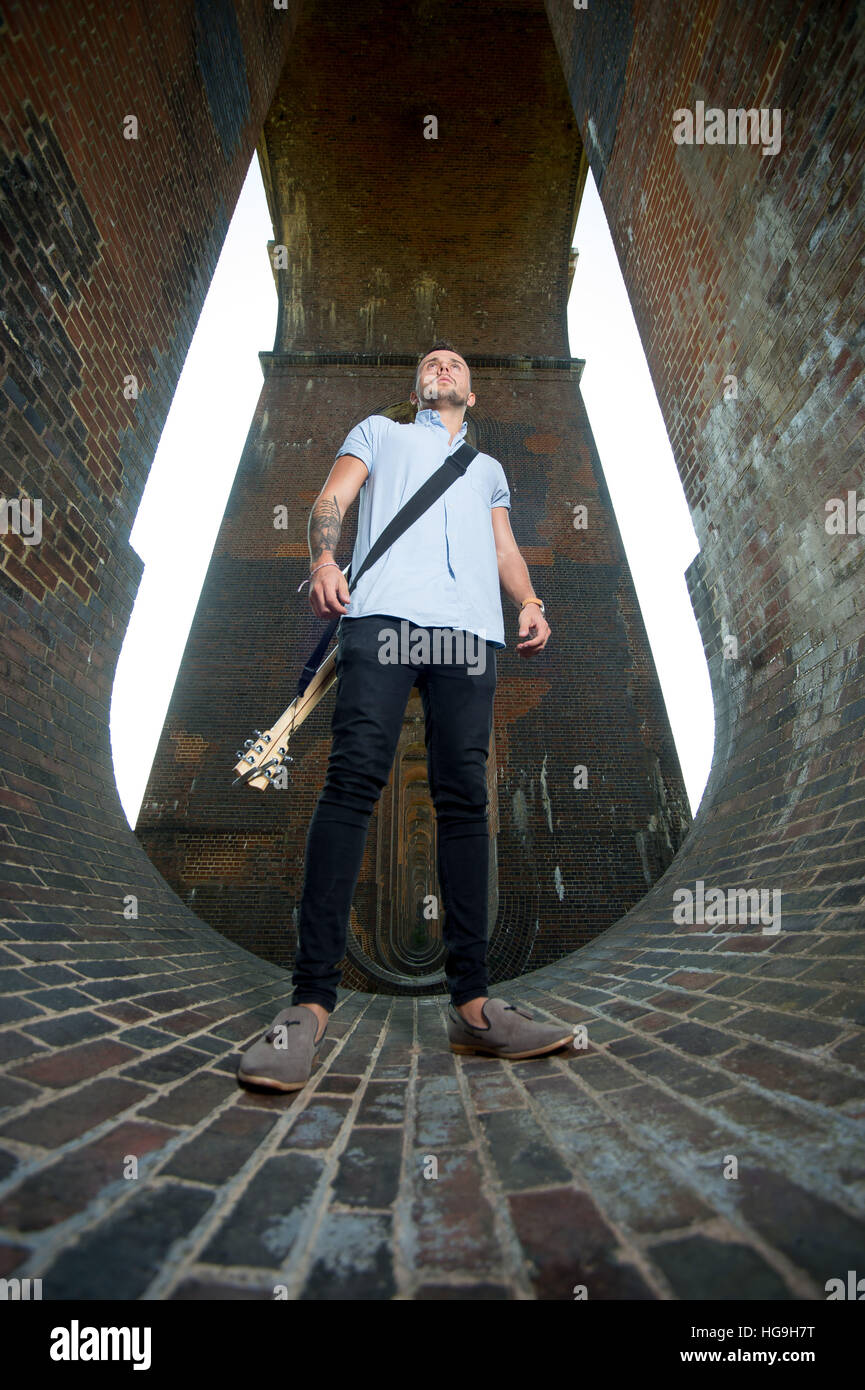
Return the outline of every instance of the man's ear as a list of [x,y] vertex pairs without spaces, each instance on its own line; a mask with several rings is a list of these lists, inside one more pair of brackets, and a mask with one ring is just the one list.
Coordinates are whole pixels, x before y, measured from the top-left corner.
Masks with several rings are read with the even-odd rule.
[[476,402],[476,398],[474,392],[470,392],[466,403],[468,407],[473,407]]

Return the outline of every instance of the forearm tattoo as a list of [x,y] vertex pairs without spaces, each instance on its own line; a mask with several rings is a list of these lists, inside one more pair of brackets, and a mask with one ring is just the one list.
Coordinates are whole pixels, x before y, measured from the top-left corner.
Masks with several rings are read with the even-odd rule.
[[335,496],[319,498],[313,507],[309,520],[308,535],[312,563],[319,560],[324,553],[335,554],[341,532],[341,519],[339,507]]

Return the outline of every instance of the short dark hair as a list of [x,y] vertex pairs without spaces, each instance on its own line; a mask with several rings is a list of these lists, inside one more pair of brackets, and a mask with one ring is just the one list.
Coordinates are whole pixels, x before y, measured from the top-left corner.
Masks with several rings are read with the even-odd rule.
[[[414,389],[417,394],[418,388],[420,366],[426,356],[430,355],[433,351],[450,351],[462,357],[463,355],[456,346],[447,340],[438,340],[432,346],[421,353],[418,358],[415,376]],[[471,391],[471,370],[467,363],[469,374],[469,391]]]

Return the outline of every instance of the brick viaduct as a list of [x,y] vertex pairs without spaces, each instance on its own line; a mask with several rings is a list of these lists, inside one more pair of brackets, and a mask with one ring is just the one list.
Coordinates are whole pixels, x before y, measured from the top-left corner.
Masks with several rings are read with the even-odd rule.
[[[825,1282],[863,1265],[865,779],[861,538],[854,509],[862,495],[863,28],[855,4],[618,3],[578,10],[566,0],[463,4],[443,28],[438,6],[361,0],[341,16],[321,0],[275,7],[229,0],[148,6],[7,4],[0,20],[1,495],[43,499],[42,542],[2,536],[0,688],[3,922],[0,926],[0,1275],[43,1277],[46,1298],[271,1298],[277,1282],[294,1298],[568,1298],[580,1282],[594,1299],[825,1299]],[[607,823],[610,892],[582,935],[547,881],[561,854],[576,880],[592,820],[550,791],[560,843],[541,845],[542,913],[559,912],[554,950],[520,955],[529,906],[512,902],[499,975],[507,996],[588,1028],[585,1050],[518,1065],[452,1057],[446,1046],[441,995],[391,990],[360,967],[342,994],[311,1086],[291,1100],[239,1092],[233,1065],[286,995],[274,929],[246,941],[236,927],[245,879],[195,914],[170,885],[188,888],[177,846],[203,825],[224,838],[232,804],[272,851],[275,819],[265,804],[222,797],[223,750],[200,770],[207,793],[168,828],[155,817],[130,832],[115,789],[108,725],[113,674],[142,569],[127,537],[238,193],[258,146],[277,233],[290,248],[276,343],[219,542],[150,788],[173,785],[165,747],[201,731],[190,691],[213,658],[228,580],[244,559],[266,583],[301,566],[305,514],[344,420],[403,401],[406,373],[431,330],[462,343],[484,391],[474,429],[515,476],[530,568],[563,605],[590,579],[586,614],[575,613],[543,680],[508,677],[496,737],[499,835],[513,836],[513,790],[522,786],[530,834],[546,821],[537,783],[545,745],[560,786],[571,748],[557,737],[554,705],[589,624],[620,630],[592,653],[599,688],[584,697],[596,757],[611,759],[599,711],[632,672],[621,708],[624,828]],[[716,752],[702,807],[688,830],[675,754],[566,345],[567,250],[587,160],[600,191],[702,550],[687,576],[712,675]],[[698,107],[779,109],[781,149],[674,142],[673,111]],[[755,888],[781,893],[781,930],[729,921],[676,921],[673,894],[701,883],[722,891]],[[251,506],[291,501],[296,529],[255,554],[239,520]],[[291,498],[271,494],[266,474],[280,442],[322,435],[315,458],[298,463]],[[602,523],[584,551],[562,533],[560,500],[594,498]],[[300,822],[327,752],[324,715],[312,729]],[[453,240],[454,272],[444,279],[424,237],[429,222]],[[382,149],[413,162],[371,192]],[[825,504],[851,494],[852,527],[834,531]],[[364,226],[387,242],[376,269],[356,243]],[[312,430],[297,420],[308,378],[319,386]],[[254,695],[279,704],[280,670],[268,666]],[[440,113],[439,142],[418,136],[427,112]],[[311,617],[284,644],[295,652],[315,630]],[[532,729],[524,752],[499,734]],[[141,1162],[136,1184],[121,1175],[128,1154]],[[439,1181],[422,1176],[428,1155],[439,1157]],[[648,875],[633,871],[636,834]]]

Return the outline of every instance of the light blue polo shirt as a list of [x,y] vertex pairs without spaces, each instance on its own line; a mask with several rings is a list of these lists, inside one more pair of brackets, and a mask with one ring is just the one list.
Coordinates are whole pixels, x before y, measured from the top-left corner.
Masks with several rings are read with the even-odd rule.
[[[351,593],[346,618],[391,614],[425,627],[449,627],[473,633],[497,647],[505,647],[499,575],[490,508],[500,506],[510,508],[510,492],[501,463],[480,451],[460,478],[367,570]],[[381,414],[371,415],[352,428],[335,457],[349,453],[363,460],[370,472],[360,490],[357,530],[351,573],[356,574],[371,546],[401,507],[463,442],[467,427],[465,421],[452,443],[438,410],[422,409],[411,424],[398,423]]]

